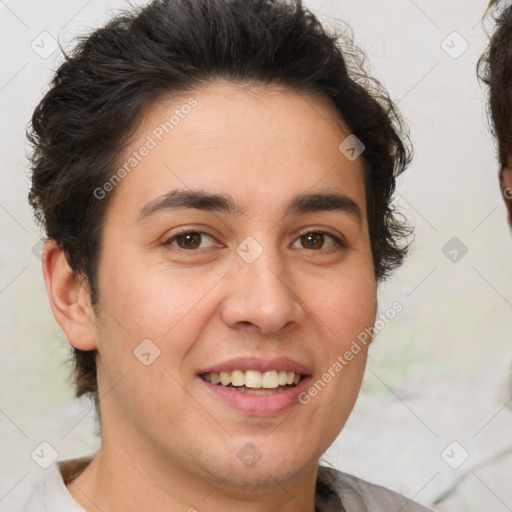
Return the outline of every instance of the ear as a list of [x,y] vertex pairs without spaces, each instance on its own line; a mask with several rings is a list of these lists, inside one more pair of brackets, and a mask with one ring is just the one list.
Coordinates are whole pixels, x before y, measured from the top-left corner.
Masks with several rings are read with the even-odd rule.
[[90,302],[90,294],[85,279],[82,283],[75,275],[71,268],[63,251],[53,239],[47,239],[44,245],[42,258],[43,262],[43,273],[52,311],[56,320],[59,324],[72,346],[84,351],[97,349],[97,342],[95,334],[95,315]]
[[499,175],[500,186],[503,198],[507,207],[508,211],[508,222],[510,227],[512,227],[512,168],[508,163],[507,166],[502,168]]

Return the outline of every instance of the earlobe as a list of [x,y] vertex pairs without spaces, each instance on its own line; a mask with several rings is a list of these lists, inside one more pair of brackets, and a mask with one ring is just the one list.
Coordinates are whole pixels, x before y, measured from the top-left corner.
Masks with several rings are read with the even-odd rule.
[[54,240],[48,239],[45,243],[43,251],[43,273],[51,307],[55,318],[66,335],[69,342],[76,348],[84,351],[97,349],[94,320],[94,314],[89,299],[89,292],[85,284],[81,282],[73,272],[62,249]]

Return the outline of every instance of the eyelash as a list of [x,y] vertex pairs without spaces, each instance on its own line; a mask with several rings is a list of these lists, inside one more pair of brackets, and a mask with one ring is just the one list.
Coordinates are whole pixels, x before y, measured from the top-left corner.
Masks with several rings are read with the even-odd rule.
[[[298,240],[302,237],[309,234],[326,235],[332,239],[335,243],[337,247],[332,247],[326,250],[304,249],[305,250],[309,250],[315,252],[320,252],[329,253],[334,250],[342,248],[346,249],[347,246],[343,239],[331,233],[331,232],[320,229],[310,229],[300,234],[295,240]],[[196,230],[186,229],[174,235],[162,243],[163,246],[172,246],[175,251],[194,252],[201,249],[184,249],[180,247],[174,246],[171,245],[178,237],[190,234],[194,234],[205,235],[213,239],[215,238],[208,233]]]

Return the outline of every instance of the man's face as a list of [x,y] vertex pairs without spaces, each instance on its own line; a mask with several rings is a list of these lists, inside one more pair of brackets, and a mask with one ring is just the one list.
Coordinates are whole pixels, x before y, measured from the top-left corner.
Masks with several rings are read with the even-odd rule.
[[[286,89],[247,90],[219,81],[203,89],[153,106],[120,162],[120,167],[143,146],[153,146],[116,187],[104,221],[98,271],[99,293],[99,318],[93,328],[99,354],[97,361],[104,452],[130,454],[142,468],[159,467],[164,471],[176,470],[239,489],[245,484],[269,484],[313,468],[340,431],[352,410],[360,387],[366,359],[365,347],[305,405],[296,400],[298,393],[307,391],[348,349],[360,333],[373,324],[376,310],[376,289],[366,215],[363,159],[348,160],[337,147],[350,134],[335,124],[326,101]],[[240,212],[226,211],[210,200],[200,208],[177,206],[179,195],[170,196],[167,207],[156,204],[173,191],[213,194],[231,198]],[[304,375],[300,385],[258,390],[260,378],[272,386],[277,375],[263,371],[295,371]],[[242,370],[243,390],[206,381],[215,373]],[[301,201],[288,213],[287,208],[297,195],[336,194],[339,200]],[[167,134],[161,127],[177,109],[181,114]],[[192,96],[198,102],[191,108],[183,107]]]

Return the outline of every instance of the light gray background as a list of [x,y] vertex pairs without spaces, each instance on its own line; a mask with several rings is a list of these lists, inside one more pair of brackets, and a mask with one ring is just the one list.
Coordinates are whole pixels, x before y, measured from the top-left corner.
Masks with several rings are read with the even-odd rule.
[[[484,90],[476,80],[475,64],[487,41],[480,21],[487,0],[358,0],[306,1],[326,23],[335,23],[336,18],[350,22],[357,42],[366,50],[374,74],[383,82],[409,122],[416,157],[398,186],[397,203],[416,227],[416,240],[407,262],[379,292],[382,312],[398,300],[405,308],[381,333],[372,347],[363,392],[342,434],[324,457],[325,463],[404,493],[418,501],[444,512],[479,510],[512,511],[512,426],[510,364],[512,360],[512,323],[512,238],[508,229],[496,179],[497,164],[485,114]],[[127,3],[119,0],[26,1],[0,0],[0,111],[2,159],[0,195],[0,226],[2,237],[0,264],[1,357],[0,434],[0,510],[16,510],[33,485],[43,477],[43,471],[30,456],[43,440],[51,444],[62,459],[93,452],[99,443],[94,434],[94,415],[89,402],[73,400],[68,384],[67,344],[51,314],[42,277],[41,263],[36,255],[39,236],[26,200],[28,185],[24,131],[31,114],[61,58],[58,50],[45,59],[33,50],[32,43],[49,48],[53,37],[68,49],[73,36],[98,26]],[[443,254],[442,247],[454,236],[467,247],[467,253],[455,263]],[[469,48],[458,57],[467,42]]]

